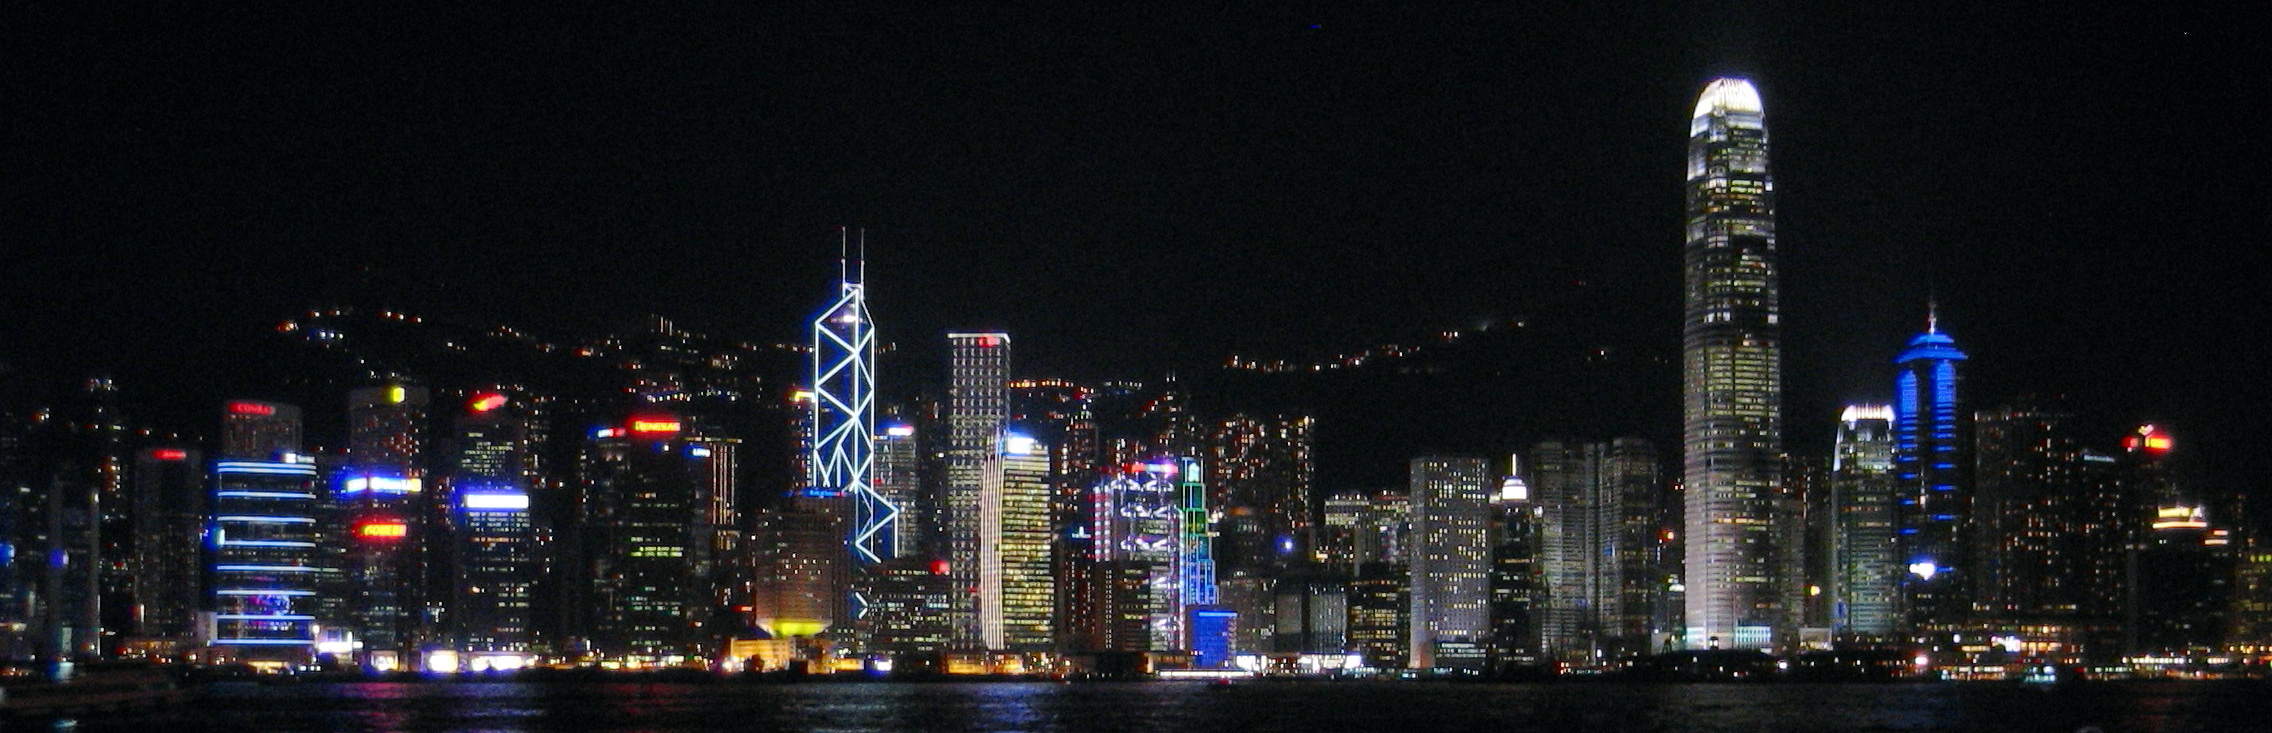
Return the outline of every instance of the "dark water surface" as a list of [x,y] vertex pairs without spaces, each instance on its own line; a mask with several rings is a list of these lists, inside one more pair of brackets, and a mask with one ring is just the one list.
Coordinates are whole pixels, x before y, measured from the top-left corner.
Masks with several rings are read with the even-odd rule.
[[1513,733],[1557,731],[2080,731],[2272,731],[2272,688],[2260,683],[2114,683],[2054,689],[1980,685],[1631,685],[1585,684],[1511,685],[1343,682],[1257,682],[1218,688],[1201,683],[1153,682],[1076,684],[1006,683],[740,685],[736,684],[394,683],[208,686],[188,707],[164,716],[78,721],[78,731],[449,731],[1037,731],[1303,733],[1322,731]]

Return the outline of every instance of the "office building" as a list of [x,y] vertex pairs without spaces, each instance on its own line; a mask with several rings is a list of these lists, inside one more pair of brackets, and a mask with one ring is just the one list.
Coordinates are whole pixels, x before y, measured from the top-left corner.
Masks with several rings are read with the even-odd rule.
[[1769,142],[1760,95],[1748,79],[1720,78],[1708,83],[1696,104],[1690,125],[1686,233],[1684,249],[1685,307],[1683,334],[1683,483],[1685,495],[1685,644],[1692,648],[1767,649],[1790,645],[1796,628],[1783,552],[1775,523],[1779,502],[1788,501],[1779,480],[1782,458],[1780,313],[1772,178],[1769,172]]
[[1492,502],[1490,604],[1491,639],[1489,650],[1492,669],[1535,666],[1547,661],[1542,634],[1548,596],[1547,578],[1541,567],[1543,512],[1518,470],[1504,478]]
[[582,597],[575,602],[585,614],[584,646],[593,657],[630,666],[673,665],[707,657],[710,642],[720,635],[717,615],[724,602],[716,548],[729,528],[720,526],[719,497],[732,494],[730,455],[721,455],[719,444],[701,439],[696,427],[673,415],[644,413],[595,431],[583,450],[579,530],[584,556]]
[[447,615],[461,668],[477,671],[516,669],[534,661],[533,591],[540,571],[536,528],[532,518],[527,455],[533,452],[521,407],[499,391],[475,393],[454,421],[449,486],[450,604]]
[[1973,563],[1967,558],[1963,532],[1973,500],[1970,427],[1960,406],[1958,364],[1967,358],[1950,337],[1939,332],[1936,314],[1929,316],[1927,330],[1915,337],[1894,361],[1899,366],[1893,409],[1894,471],[1901,490],[1897,510],[1902,559],[1909,572],[1902,575],[1907,627],[1915,630],[1945,629],[1968,620]]
[[1214,424],[1207,438],[1205,461],[1211,506],[1219,508],[1225,518],[1218,526],[1220,536],[1214,550],[1216,562],[1225,569],[1261,569],[1310,558],[1315,509],[1311,506],[1315,466],[1313,452],[1314,419],[1297,415],[1238,415]]
[[853,562],[864,565],[899,556],[895,544],[903,509],[877,490],[875,482],[876,434],[875,330],[864,301],[864,262],[848,266],[840,279],[836,299],[813,319],[811,431],[807,492],[815,496],[843,497],[850,506],[847,543]]
[[133,474],[132,523],[133,553],[124,559],[133,585],[131,595],[137,602],[130,634],[145,637],[183,639],[195,636],[198,610],[203,606],[204,588],[203,542],[209,494],[202,455],[192,448],[163,444],[138,451]]
[[991,556],[999,582],[1001,646],[993,648],[1022,652],[1052,651],[1054,646],[1057,592],[1052,571],[1052,549],[1056,533],[1051,524],[1051,460],[1048,446],[1027,437],[1007,433],[1002,441],[998,463],[1002,471],[998,534],[983,539],[982,556]]
[[1416,669],[1453,668],[1480,669],[1486,664],[1485,651],[1490,635],[1488,608],[1490,500],[1498,483],[1482,458],[1428,457],[1412,459],[1410,489],[1413,533],[1410,572],[1410,621],[1408,665]]
[[1888,640],[1900,627],[1900,581],[1907,564],[1902,561],[1896,533],[1897,484],[1893,474],[1892,409],[1882,405],[1850,405],[1843,410],[1836,432],[1830,480],[1829,521],[1829,572],[1822,593],[1829,598],[1833,638],[1852,640]]
[[2004,626],[2054,629],[2080,647],[2067,650],[2072,657],[2089,663],[2112,663],[2125,651],[2122,627],[2131,585],[2128,553],[2144,539],[2153,506],[2137,498],[2118,458],[2087,447],[2072,412],[2057,400],[2031,399],[1975,413],[1975,498],[1972,508],[1973,609],[1976,622]]
[[1001,451],[1008,414],[1007,386],[1010,368],[1010,342],[1007,333],[950,333],[950,390],[947,408],[947,475],[942,516],[950,574],[958,591],[954,599],[955,643],[959,648],[1005,649],[1002,610],[1003,591],[997,540],[1002,535],[1003,472]]
[[1625,438],[1606,443],[1575,444],[1550,441],[1533,446],[1526,484],[1540,514],[1540,562],[1547,588],[1541,631],[1546,653],[1556,661],[1574,665],[1594,665],[1651,652],[1658,634],[1669,632],[1663,597],[1670,583],[1671,571],[1662,536],[1667,527],[1666,498],[1653,446],[1643,439]]
[[318,591],[317,520],[322,499],[315,465],[308,458],[296,457],[290,461],[217,461],[213,467],[214,485],[208,534],[211,551],[212,627],[205,636],[211,640],[216,657],[269,666],[281,671],[313,662],[317,616],[312,612]]
[[440,609],[428,609],[428,598],[429,544],[435,541],[428,515],[435,503],[427,494],[424,435],[430,394],[425,388],[399,382],[351,390],[348,400],[349,435],[345,469],[336,477],[336,494],[347,531],[343,569],[344,627],[360,646],[359,662],[384,671],[416,663],[421,645],[433,635],[431,623]]

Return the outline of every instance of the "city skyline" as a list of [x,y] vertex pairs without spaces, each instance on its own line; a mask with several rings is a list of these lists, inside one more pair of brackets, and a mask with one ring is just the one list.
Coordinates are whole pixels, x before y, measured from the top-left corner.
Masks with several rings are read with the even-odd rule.
[[[4,212],[31,257],[5,276],[20,323],[0,344],[11,373],[53,382],[117,371],[124,389],[174,394],[230,367],[209,343],[326,301],[364,300],[434,315],[575,330],[664,312],[712,333],[793,342],[836,225],[868,226],[876,276],[870,296],[902,348],[938,350],[937,333],[984,324],[1016,334],[1033,373],[1089,378],[1200,368],[1232,355],[1294,356],[1407,339],[1584,290],[1617,313],[1606,341],[1669,356],[1676,273],[1678,148],[1660,143],[1703,81],[1724,72],[1757,78],[1778,118],[1777,170],[1785,185],[1791,440],[1822,443],[1841,404],[1888,399],[1884,361],[1922,321],[1924,294],[1939,292],[1947,326],[1975,355],[1966,382],[1978,405],[2028,392],[2072,393],[2126,420],[2173,424],[2227,489],[2261,485],[2266,469],[2243,462],[2244,416],[2264,404],[2256,345],[2198,349],[2264,309],[2212,251],[2242,241],[2263,143],[2235,134],[2248,83],[2220,70],[2237,46],[2209,16],[2071,20],[2037,31],[2041,16],[1755,7],[1728,21],[1697,8],[1650,18],[1525,16],[1471,8],[1401,14],[1252,14],[1182,22],[1147,18],[781,17],[508,18],[467,11],[470,39],[415,27],[381,33],[388,10],[333,24],[297,17],[103,19],[42,9],[22,29],[92,28],[17,47],[45,64],[11,65],[19,121],[0,135],[15,165]],[[1141,273],[1158,292],[1140,302],[1096,295],[1075,273]],[[604,42],[640,32],[688,40],[679,56],[648,58]],[[2096,368],[2093,356],[2119,349],[2140,358],[2131,371]],[[616,52],[583,59],[559,46],[589,38]],[[214,48],[172,35],[176,26],[212,30]],[[729,65],[749,43],[782,49]],[[757,29],[740,41],[706,27]],[[610,267],[633,253],[654,267]],[[796,27],[841,29],[800,40]],[[715,275],[755,285],[727,292]]]

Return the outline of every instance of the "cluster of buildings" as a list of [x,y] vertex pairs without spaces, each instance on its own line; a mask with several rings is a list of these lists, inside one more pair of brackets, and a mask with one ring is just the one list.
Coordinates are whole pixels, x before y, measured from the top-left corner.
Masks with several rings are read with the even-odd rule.
[[[123,656],[294,669],[326,664],[375,670],[498,671],[554,664],[766,670],[917,670],[935,674],[1611,670],[1666,653],[1873,650],[1949,674],[2250,659],[2272,652],[2272,554],[2245,531],[2238,496],[2208,495],[2185,485],[2171,434],[2148,425],[2125,436],[2097,436],[2055,398],[1972,405],[1959,387],[1967,356],[1933,319],[1888,365],[1889,403],[1846,407],[1830,456],[1794,456],[1784,445],[1774,194],[1762,103],[1747,80],[1717,79],[1702,93],[1690,129],[1682,445],[1631,438],[1541,441],[1505,458],[1437,454],[1411,458],[1403,486],[1317,488],[1311,416],[1203,413],[1178,386],[1019,378],[1007,332],[949,332],[944,393],[916,398],[879,390],[877,333],[857,271],[848,268],[804,345],[716,349],[660,320],[643,338],[559,348],[504,329],[477,337],[605,365],[611,377],[581,392],[463,371],[422,379],[350,355],[333,360],[363,368],[319,440],[299,404],[259,398],[223,402],[208,442],[129,428],[110,382],[90,381],[74,405],[38,409],[0,435],[0,656],[58,663]],[[317,313],[278,328],[329,354],[355,339]],[[794,354],[801,377],[788,386],[735,376],[758,353]],[[464,353],[471,337],[434,348]]]

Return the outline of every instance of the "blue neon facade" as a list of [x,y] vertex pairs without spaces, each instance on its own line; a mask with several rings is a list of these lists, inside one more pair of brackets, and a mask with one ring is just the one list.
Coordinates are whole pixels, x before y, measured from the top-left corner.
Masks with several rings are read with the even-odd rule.
[[849,268],[839,286],[839,297],[813,320],[811,447],[807,495],[850,499],[852,519],[846,541],[856,562],[865,565],[896,557],[897,524],[902,509],[875,489],[874,482],[876,427],[875,402],[875,337],[859,277]]
[[1902,576],[1907,620],[1912,629],[1957,623],[1966,615],[1969,603],[1962,527],[1971,499],[1966,470],[1970,461],[1959,395],[1958,363],[1968,359],[1949,336],[1938,331],[1936,318],[1924,333],[1915,336],[1895,360],[1898,369],[1893,423],[1894,471],[1900,497],[1897,509],[1900,544],[1906,571]]
[[216,462],[212,520],[208,527],[214,614],[213,643],[241,658],[304,662],[313,658],[316,618],[313,613],[319,576],[317,511],[319,507],[317,468],[312,464],[241,461]]

